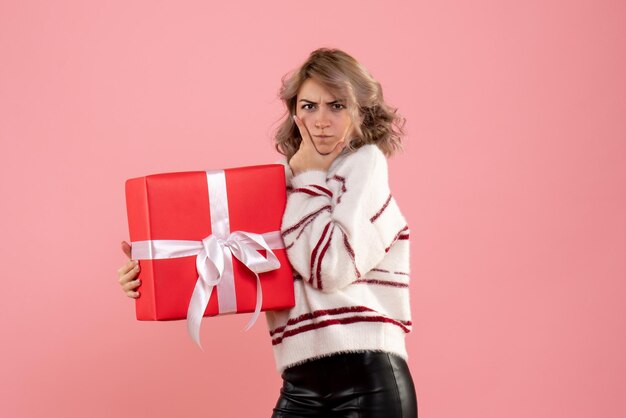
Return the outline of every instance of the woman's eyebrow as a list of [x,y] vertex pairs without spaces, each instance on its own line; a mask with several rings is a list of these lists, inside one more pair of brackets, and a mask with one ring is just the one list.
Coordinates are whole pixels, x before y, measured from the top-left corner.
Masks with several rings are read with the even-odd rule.
[[[330,105],[338,103],[342,103],[345,101],[341,99],[337,99],[335,100],[330,102],[326,102],[327,105]],[[301,99],[298,101],[303,102],[305,102],[313,104],[317,104],[318,103],[307,99]]]

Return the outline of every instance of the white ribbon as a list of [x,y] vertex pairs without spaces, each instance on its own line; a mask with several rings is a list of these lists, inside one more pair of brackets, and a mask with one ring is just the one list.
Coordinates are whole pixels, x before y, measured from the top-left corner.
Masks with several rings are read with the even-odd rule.
[[[163,259],[196,256],[196,267],[199,275],[189,305],[187,315],[187,329],[191,337],[201,349],[200,336],[200,325],[214,287],[217,287],[219,308],[219,314],[237,312],[232,256],[239,260],[255,274],[257,294],[255,312],[245,328],[247,331],[256,321],[262,308],[262,290],[258,274],[280,268],[280,263],[272,249],[280,249],[285,247],[279,230],[262,234],[240,231],[229,233],[229,219],[224,172],[220,170],[207,172],[212,228],[212,234],[200,241],[176,240],[156,240],[136,241],[131,243],[131,259]],[[266,250],[265,258],[255,250]]]

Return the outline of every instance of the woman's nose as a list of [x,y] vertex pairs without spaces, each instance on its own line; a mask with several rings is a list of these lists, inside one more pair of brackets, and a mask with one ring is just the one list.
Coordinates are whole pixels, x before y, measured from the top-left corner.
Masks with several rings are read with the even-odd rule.
[[315,123],[315,126],[320,129],[322,129],[326,128],[330,126],[330,122],[328,119],[324,118],[318,118]]

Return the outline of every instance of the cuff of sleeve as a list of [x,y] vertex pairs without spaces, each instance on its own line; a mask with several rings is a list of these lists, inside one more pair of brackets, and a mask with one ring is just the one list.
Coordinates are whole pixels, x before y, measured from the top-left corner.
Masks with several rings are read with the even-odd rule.
[[300,173],[296,175],[291,178],[291,183],[292,187],[297,188],[315,184],[325,186],[326,184],[326,177],[327,173],[323,171],[319,170],[309,170]]
[[284,166],[285,172],[285,183],[288,187],[291,183],[291,179],[293,175],[292,171],[290,167],[287,162],[285,157],[283,157],[275,162],[275,164],[280,164]]

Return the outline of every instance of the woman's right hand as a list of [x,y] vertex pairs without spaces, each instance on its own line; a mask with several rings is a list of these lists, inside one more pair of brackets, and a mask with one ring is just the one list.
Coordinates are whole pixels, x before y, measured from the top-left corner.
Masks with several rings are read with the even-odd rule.
[[131,260],[131,246],[124,240],[121,245],[122,250],[129,259],[129,262],[123,266],[118,270],[119,282],[127,296],[135,299],[139,297],[140,293],[136,289],[141,285],[141,281],[135,277],[139,274],[139,265],[137,260]]
[[332,163],[342,151],[345,147],[347,135],[350,131],[351,125],[348,125],[341,139],[338,141],[333,150],[326,154],[322,154],[318,151],[304,122],[294,113],[293,118],[300,133],[301,139],[298,151],[292,156],[288,163],[294,176],[304,171],[311,170],[318,170],[326,172]]

